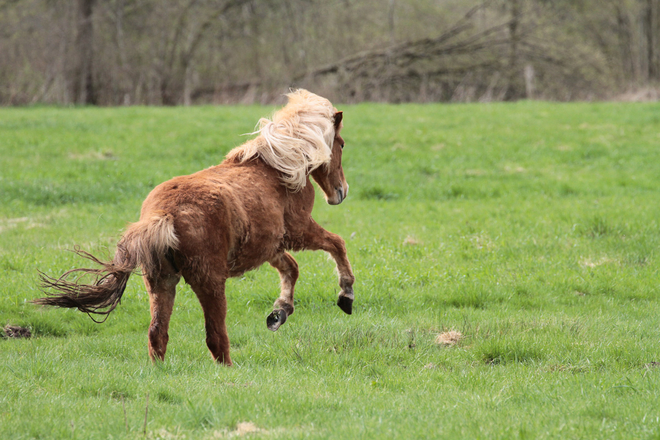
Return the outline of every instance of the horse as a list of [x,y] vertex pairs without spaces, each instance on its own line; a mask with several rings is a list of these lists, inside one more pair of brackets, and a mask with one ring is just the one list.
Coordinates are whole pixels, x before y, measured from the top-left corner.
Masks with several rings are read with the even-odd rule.
[[[204,313],[207,346],[215,362],[231,366],[230,343],[225,321],[227,310],[225,283],[228,278],[237,277],[267,262],[280,273],[281,292],[266,320],[267,328],[275,332],[294,312],[294,287],[299,275],[298,264],[289,251],[322,250],[330,254],[337,266],[340,290],[336,304],[347,314],[352,314],[354,276],[347,255],[345,243],[341,237],[322,228],[311,216],[316,194],[309,177],[318,184],[328,204],[337,205],[346,199],[349,188],[342,167],[344,141],[341,136],[343,113],[335,109],[329,100],[299,88],[287,94],[288,103],[270,118],[260,119],[256,137],[230,151],[220,164],[189,175],[176,177],[155,187],[143,202],[139,221],[129,225],[117,244],[112,262],[104,262],[77,247],[74,252],[101,267],[71,269],[57,279],[41,273],[41,289],[47,296],[32,301],[36,304],[77,309],[88,314],[108,315],[119,303],[131,274],[139,268],[149,297],[151,318],[148,334],[148,353],[153,362],[164,360],[169,338],[168,331],[177,285],[182,277],[198,298]],[[91,275],[93,280],[87,284],[81,280]]]

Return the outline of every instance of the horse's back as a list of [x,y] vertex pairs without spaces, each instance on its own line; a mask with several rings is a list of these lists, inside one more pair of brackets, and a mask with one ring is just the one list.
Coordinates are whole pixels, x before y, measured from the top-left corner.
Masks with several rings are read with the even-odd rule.
[[189,175],[176,177],[159,185],[148,195],[143,204],[141,218],[167,214],[173,217],[175,231],[180,243],[178,251],[183,259],[225,260],[230,276],[239,275],[262,264],[270,259],[278,252],[285,233],[284,222],[284,195],[277,174],[258,164],[223,164]]

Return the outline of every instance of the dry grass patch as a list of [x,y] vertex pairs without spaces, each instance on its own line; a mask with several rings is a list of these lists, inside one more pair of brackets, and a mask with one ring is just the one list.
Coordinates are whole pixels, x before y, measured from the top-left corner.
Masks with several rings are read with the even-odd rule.
[[514,174],[524,173],[527,171],[524,167],[515,165],[508,165],[504,167],[505,172],[510,173],[516,173]]
[[616,262],[616,260],[607,257],[603,257],[597,260],[594,260],[590,258],[583,259],[580,263],[582,266],[586,267],[593,268],[606,264]]
[[435,340],[436,344],[444,346],[448,346],[448,347],[456,345],[463,337],[462,332],[451,330],[446,332],[440,333]]
[[250,436],[254,434],[263,434],[268,432],[263,429],[259,428],[252,422],[239,422],[234,430],[228,431],[229,430],[214,431],[212,438],[233,438],[237,437]]
[[166,440],[176,440],[185,439],[188,437],[184,434],[180,433],[176,432],[177,433],[170,432],[166,429],[162,429],[150,432],[146,438],[152,438]]
[[12,229],[16,227],[20,224],[26,224],[28,229],[41,226],[40,224],[33,222],[30,217],[19,217],[21,218],[16,218],[0,219],[0,232],[7,230]]
[[487,175],[487,173],[485,170],[477,169],[469,169],[465,171],[465,175],[467,176],[474,177],[478,177]]
[[73,160],[117,160],[118,158],[113,152],[109,151],[89,151],[91,152],[79,153],[70,153],[69,158]]
[[410,236],[408,236],[404,239],[403,244],[405,246],[414,246],[423,244],[422,242],[414,237]]
[[475,248],[480,250],[484,249],[488,251],[492,250],[495,246],[489,236],[483,233],[475,234],[468,237],[469,241],[473,244]]

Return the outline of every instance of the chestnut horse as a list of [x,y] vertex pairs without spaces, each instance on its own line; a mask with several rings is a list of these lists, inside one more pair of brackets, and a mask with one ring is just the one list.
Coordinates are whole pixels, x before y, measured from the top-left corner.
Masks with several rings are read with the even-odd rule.
[[[340,204],[349,194],[341,163],[344,142],[340,135],[342,116],[328,100],[305,90],[298,90],[288,94],[289,103],[274,114],[272,121],[261,118],[259,136],[232,150],[221,164],[187,176],[176,177],[157,186],[143,202],[140,220],[129,226],[118,243],[112,262],[103,262],[83,251],[76,252],[102,266],[97,269],[72,269],[57,279],[42,275],[42,285],[48,296],[33,301],[38,304],[74,308],[90,314],[107,315],[118,305],[131,273],[140,267],[150,301],[151,321],[148,333],[149,354],[152,360],[164,360],[168,341],[168,329],[178,282],[182,276],[198,297],[204,312],[207,345],[215,361],[231,365],[229,338],[225,322],[227,307],[224,287],[228,277],[236,277],[267,262],[278,270],[281,280],[281,293],[267,319],[267,327],[275,332],[294,311],[294,287],[299,274],[297,262],[287,251],[320,250],[328,252],[336,262],[341,290],[337,304],[347,315],[352,312],[354,278],[342,238],[325,230],[314,221],[311,216],[315,195],[309,176],[319,185],[328,204]],[[96,279],[90,284],[84,284],[77,275],[91,274]]]

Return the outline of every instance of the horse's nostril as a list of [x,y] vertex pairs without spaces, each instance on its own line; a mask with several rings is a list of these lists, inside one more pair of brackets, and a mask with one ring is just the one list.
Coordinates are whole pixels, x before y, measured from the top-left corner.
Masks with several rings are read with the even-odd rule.
[[338,202],[339,203],[341,203],[342,202],[344,197],[343,192],[343,188],[337,188],[336,191],[337,194],[339,199]]

